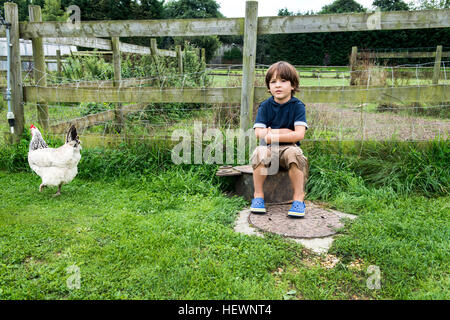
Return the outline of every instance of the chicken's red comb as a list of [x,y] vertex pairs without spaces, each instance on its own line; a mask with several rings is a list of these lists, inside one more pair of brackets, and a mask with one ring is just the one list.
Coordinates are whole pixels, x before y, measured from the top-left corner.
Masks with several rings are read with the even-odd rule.
[[32,124],[31,123],[30,130],[34,128],[37,128]]

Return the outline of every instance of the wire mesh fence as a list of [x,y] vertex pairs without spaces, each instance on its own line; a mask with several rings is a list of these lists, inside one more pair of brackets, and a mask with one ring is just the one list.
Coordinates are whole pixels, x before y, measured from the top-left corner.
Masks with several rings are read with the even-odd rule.
[[[242,86],[242,66],[214,66],[180,74],[176,72],[158,72],[157,68],[150,73],[145,74],[140,66],[130,66],[122,72],[123,79],[115,82],[110,67],[103,65],[100,69],[95,65],[79,65],[82,71],[76,76],[27,68],[23,75],[22,85],[38,88],[50,87],[56,90],[56,102],[24,102],[25,124],[38,123],[38,112],[48,112],[48,130],[45,134],[62,137],[71,123],[76,124],[79,134],[94,145],[146,140],[168,140],[176,129],[192,130],[194,123],[202,122],[202,128],[239,129],[240,103],[210,103],[206,101],[191,103],[182,101],[169,103],[133,101],[121,102],[100,102],[107,88],[120,92],[131,89],[139,98],[139,92],[148,88],[160,90],[163,95],[168,87],[182,91],[187,88],[202,88],[206,98],[208,88],[234,88]],[[386,101],[369,103],[362,100],[357,104],[336,100],[332,103],[317,103],[305,101],[309,128],[305,140],[406,140],[411,141],[437,139],[447,139],[450,126],[450,103],[444,94],[433,101],[420,102],[404,102],[393,98]],[[316,92],[333,92],[337,95],[352,89],[351,80],[355,78],[357,87],[375,92],[381,88],[424,88],[432,86],[433,63],[412,65],[387,66],[371,65],[352,71],[347,67],[298,66],[300,78],[300,91],[312,86]],[[449,83],[449,61],[443,61],[440,68],[439,85],[444,85],[444,91]],[[255,74],[255,87],[265,87],[264,75],[269,65],[258,65]],[[83,101],[82,94],[85,88],[95,92],[96,101]],[[66,102],[65,96],[74,90],[80,93],[79,102]],[[7,131],[6,120],[2,125],[1,131]],[[7,113],[4,102],[0,113]],[[45,77],[46,85],[40,84]]]

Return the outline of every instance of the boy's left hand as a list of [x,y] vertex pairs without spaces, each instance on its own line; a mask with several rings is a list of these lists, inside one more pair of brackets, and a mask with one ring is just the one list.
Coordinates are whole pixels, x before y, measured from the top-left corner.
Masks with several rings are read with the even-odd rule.
[[270,127],[269,127],[267,131],[267,133],[264,138],[266,143],[269,144],[271,143],[273,136],[273,134]]

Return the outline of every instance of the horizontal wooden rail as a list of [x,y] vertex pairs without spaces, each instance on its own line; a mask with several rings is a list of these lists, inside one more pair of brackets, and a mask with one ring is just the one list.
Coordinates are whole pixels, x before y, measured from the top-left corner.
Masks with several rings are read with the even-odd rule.
[[[174,102],[197,103],[240,104],[241,88],[237,87],[229,88],[166,88],[161,90],[147,87],[138,88],[121,88],[120,90],[111,88],[59,88],[26,86],[24,90],[24,96],[27,102],[37,102],[41,101],[52,102],[143,102],[150,102],[169,103]],[[332,87],[302,87],[297,97],[306,103],[345,103],[392,102],[396,103],[450,101],[450,91],[446,85],[431,85],[429,86],[394,87],[370,87],[369,90],[366,86]],[[262,101],[269,96],[266,87],[255,87],[255,101]]]
[[[78,26],[64,22],[20,22],[20,37],[26,39],[40,37],[148,37],[181,36],[234,35],[244,35],[244,18],[221,18],[219,19],[175,19],[153,20],[98,21],[80,22]],[[439,28],[450,28],[450,9],[441,9],[439,10],[407,11],[401,11],[366,13],[332,14],[272,17],[259,17],[257,33],[262,34],[335,32],[381,30],[393,30]],[[0,37],[5,35],[4,27],[0,27]]]
[[128,88],[124,87],[115,89],[109,88],[64,88],[24,87],[24,94],[28,102],[50,101],[55,102],[128,102],[174,102],[197,103],[205,102],[206,103],[239,103],[241,88],[210,88],[206,89],[192,88],[170,88],[162,90],[153,88],[143,87]]
[[[358,52],[358,58],[362,57],[375,58],[385,58],[389,59],[390,58],[394,59],[403,58],[435,58],[436,56],[436,52],[381,52],[367,52],[361,51],[363,52]],[[450,52],[442,52],[442,57],[450,57]]]
[[[84,47],[88,48],[92,48],[111,51],[112,49],[112,44],[111,40],[92,37],[78,37],[74,38],[45,38],[44,42],[46,43],[64,45],[72,45]],[[120,47],[120,52],[148,55],[150,54],[150,48],[148,47],[132,44],[125,43],[121,42]],[[172,57],[176,57],[176,51],[170,50],[158,49],[158,55]]]
[[80,37],[62,38],[46,37],[43,42],[47,44],[65,45],[69,45],[79,46],[87,48],[94,48],[103,50],[107,50],[112,51],[111,40],[98,38],[86,37]]
[[[49,87],[64,88],[94,88],[97,90],[102,90],[106,87],[114,87],[114,80],[94,80],[92,81],[83,81],[66,83],[50,84],[46,85]],[[120,80],[119,88],[124,87],[131,87],[142,86],[146,85],[149,86],[155,83],[157,79],[155,77],[154,79],[148,78],[143,79],[137,78],[128,78]]]
[[97,21],[84,22],[80,22],[79,27],[63,22],[22,22],[20,25],[21,37],[25,38],[46,37],[151,37],[174,36],[191,36],[220,35],[232,35],[243,34],[244,22],[244,18],[224,18],[222,19],[187,19],[153,20]]
[[[65,133],[72,124],[76,126],[77,130],[81,131],[86,128],[103,122],[110,121],[115,119],[115,110],[107,110],[96,114],[92,114],[82,117],[73,119],[55,124],[49,127],[50,131],[54,133]],[[138,104],[132,104],[134,105],[122,106],[121,111],[124,116],[130,113],[142,111],[146,105]]]
[[357,31],[384,30],[418,29],[429,28],[443,28],[450,27],[450,9],[444,9],[440,10],[408,11],[377,12],[373,13],[330,14],[294,16],[274,17],[262,17],[258,18],[258,34],[298,33],[336,32]]

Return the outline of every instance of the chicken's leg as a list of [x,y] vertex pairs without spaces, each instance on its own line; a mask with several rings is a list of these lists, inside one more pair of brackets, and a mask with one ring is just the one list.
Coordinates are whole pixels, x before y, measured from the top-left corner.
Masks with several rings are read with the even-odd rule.
[[58,190],[56,194],[54,194],[55,197],[60,195],[61,193],[61,189],[62,183],[58,186]]
[[39,192],[42,192],[43,188],[47,185],[41,184],[39,188]]

